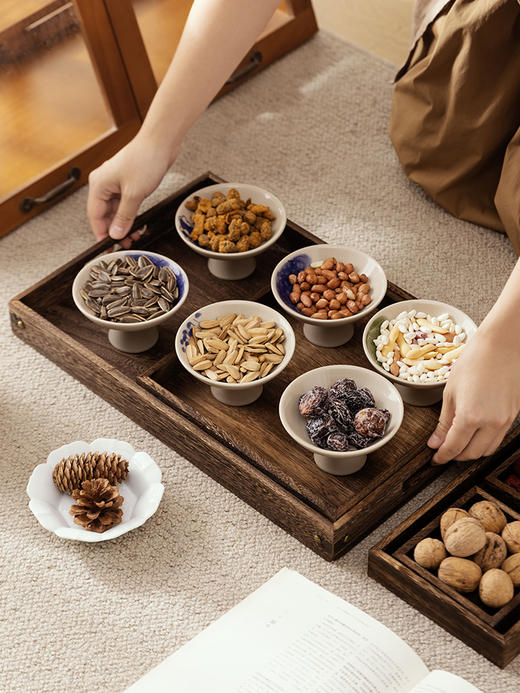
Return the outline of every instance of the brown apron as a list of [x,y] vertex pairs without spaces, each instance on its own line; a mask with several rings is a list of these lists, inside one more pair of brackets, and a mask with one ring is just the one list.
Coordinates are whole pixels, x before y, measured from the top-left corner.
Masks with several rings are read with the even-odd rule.
[[400,161],[409,178],[420,185],[437,202],[454,216],[507,233],[516,252],[520,252],[520,0],[451,0],[443,5],[433,20],[423,27],[406,63],[396,77],[390,126],[390,135]]

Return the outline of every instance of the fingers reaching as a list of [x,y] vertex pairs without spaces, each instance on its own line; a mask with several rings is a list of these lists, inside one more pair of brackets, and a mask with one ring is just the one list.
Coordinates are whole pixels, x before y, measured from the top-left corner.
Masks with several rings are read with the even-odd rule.
[[433,464],[444,464],[449,461],[455,459],[466,447],[476,432],[476,427],[467,423],[460,418],[455,417],[453,420],[444,440],[438,449],[432,460]]
[[434,449],[438,449],[442,445],[451,426],[455,412],[453,403],[451,398],[447,392],[445,392],[442,408],[438,423],[436,428],[430,437],[427,443],[428,446]]
[[118,240],[126,237],[130,230],[137,214],[140,204],[142,200],[134,196],[126,195],[123,193],[116,211],[110,224],[109,231],[109,235],[113,238]]

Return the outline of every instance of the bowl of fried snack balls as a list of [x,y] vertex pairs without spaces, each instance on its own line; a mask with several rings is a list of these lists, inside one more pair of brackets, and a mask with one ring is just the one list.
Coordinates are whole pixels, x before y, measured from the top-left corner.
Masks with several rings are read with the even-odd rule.
[[305,372],[289,384],[280,398],[279,409],[280,420],[286,431],[299,445],[313,453],[315,464],[324,471],[336,475],[353,474],[363,467],[369,454],[386,444],[397,432],[401,424],[404,411],[403,401],[395,386],[378,373],[361,367],[339,364],[321,367]]
[[211,274],[221,279],[236,280],[245,278],[255,270],[256,264],[255,256],[263,252],[278,239],[285,229],[286,221],[285,209],[279,199],[268,191],[253,185],[237,183],[208,185],[185,199],[178,208],[175,218],[176,230],[183,241],[194,251],[208,258],[208,268]]

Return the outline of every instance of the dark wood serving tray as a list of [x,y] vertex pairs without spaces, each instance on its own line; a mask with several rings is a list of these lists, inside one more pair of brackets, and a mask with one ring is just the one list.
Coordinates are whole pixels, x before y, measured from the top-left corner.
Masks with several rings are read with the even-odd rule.
[[[357,323],[355,337],[345,346],[333,349],[316,348],[303,337],[300,321],[291,320],[297,343],[294,357],[286,369],[265,386],[260,400],[244,408],[226,407],[212,398],[207,387],[188,374],[178,363],[174,351],[174,335],[186,315],[213,301],[238,298],[275,304],[269,288],[271,273],[276,263],[290,251],[322,241],[289,220],[280,240],[259,257],[255,274],[244,280],[231,282],[218,280],[208,274],[205,259],[189,249],[174,230],[174,213],[183,199],[205,185],[223,181],[208,172],[137,218],[134,228],[148,228],[137,246],[172,257],[186,270],[190,281],[189,295],[183,307],[162,327],[159,342],[145,354],[121,354],[109,344],[106,331],[83,317],[73,304],[71,286],[75,275],[88,260],[113,247],[113,240],[100,242],[12,300],[10,306],[12,329],[17,335],[118,409],[323,557],[331,561],[346,551],[442,470],[430,464],[431,452],[425,445],[439,414],[439,407],[418,408],[406,405],[402,428],[386,446],[370,455],[364,469],[349,477],[333,477],[315,466],[312,456],[287,436],[278,419],[278,399],[289,381],[310,368],[335,363],[349,363],[369,367],[360,342],[365,320]],[[412,298],[407,292],[389,282],[386,303]]]
[[482,464],[475,463],[470,466],[377,545],[370,550],[368,568],[368,574],[382,584],[498,666],[505,667],[520,651],[520,589],[516,587],[513,599],[501,609],[488,608],[478,599],[478,591],[470,594],[461,594],[439,580],[434,572],[422,568],[413,560],[413,550],[419,541],[428,536],[440,539],[439,524],[441,515],[450,507],[469,508],[472,504],[481,500],[488,500],[497,504],[505,514],[509,522],[520,519],[520,493],[505,484],[504,479],[520,455],[517,442],[513,441],[492,459]]

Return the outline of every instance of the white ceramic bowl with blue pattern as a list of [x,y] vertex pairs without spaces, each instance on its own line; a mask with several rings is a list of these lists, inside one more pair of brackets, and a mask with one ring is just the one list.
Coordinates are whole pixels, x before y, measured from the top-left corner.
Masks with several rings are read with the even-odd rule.
[[[168,257],[146,250],[123,250],[100,255],[86,264],[76,276],[72,288],[72,293],[75,304],[82,314],[95,324],[108,329],[108,338],[111,344],[119,350],[129,353],[139,353],[147,350],[154,346],[159,336],[158,325],[172,317],[182,305],[187,297],[189,289],[189,283],[187,275],[180,265]],[[98,264],[102,260],[108,263],[112,260],[130,256],[137,260],[143,255],[159,267],[167,266],[174,272],[177,282],[178,296],[171,310],[158,317],[138,323],[118,323],[102,319],[94,315],[86,306],[81,295],[81,290],[90,278],[90,268]]]
[[[256,302],[243,300],[230,300],[213,303],[203,307],[190,315],[180,326],[176,336],[175,345],[176,352],[182,366],[194,377],[204,384],[210,387],[212,395],[222,403],[233,406],[241,406],[249,404],[259,398],[263,390],[263,385],[279,375],[283,369],[287,366],[293,355],[295,347],[295,337],[293,329],[285,317],[271,307]],[[248,383],[230,383],[223,381],[214,381],[194,369],[189,363],[186,351],[193,329],[198,327],[201,321],[212,320],[234,313],[241,314],[245,317],[259,316],[263,322],[274,321],[278,327],[282,328],[285,334],[284,348],[285,354],[283,360],[272,369],[268,375]]]
[[[258,186],[241,183],[224,183],[208,186],[194,192],[179,205],[175,217],[175,227],[181,239],[195,252],[208,258],[208,268],[211,274],[220,279],[231,280],[237,280],[242,279],[252,274],[256,267],[256,256],[263,252],[278,240],[285,228],[287,219],[285,210],[281,202],[274,194]],[[186,203],[192,200],[195,196],[209,198],[216,192],[221,192],[225,195],[232,188],[236,189],[244,201],[251,197],[252,203],[267,205],[276,218],[272,223],[272,237],[258,247],[247,251],[227,254],[213,251],[201,247],[189,237],[193,229],[193,223],[191,219],[192,212],[186,207]]]
[[[50,453],[46,462],[37,466],[30,477],[26,491],[30,499],[29,508],[43,527],[61,538],[87,542],[100,542],[116,538],[144,524],[157,510],[164,491],[159,467],[147,453],[137,451],[129,443],[113,439],[99,438],[90,443],[83,441],[77,441],[61,446]],[[53,481],[53,473],[55,466],[64,458],[90,452],[106,452],[119,454],[129,462],[127,478],[116,486],[124,500],[122,506],[123,514],[121,523],[114,526],[102,533],[87,530],[81,526],[75,524],[69,511],[74,501],[71,496],[58,490]]]
[[[318,244],[299,249],[284,257],[274,268],[271,279],[271,290],[280,306],[290,315],[304,322],[303,333],[311,343],[325,347],[337,347],[347,342],[354,334],[354,324],[371,312],[380,304],[386,294],[387,280],[383,269],[375,259],[363,252],[351,247],[340,245]],[[338,262],[352,263],[356,273],[367,275],[371,289],[370,294],[372,301],[368,306],[354,315],[344,318],[323,320],[306,316],[299,311],[289,298],[292,288],[288,276],[298,273],[314,263],[322,262],[333,256]]]

